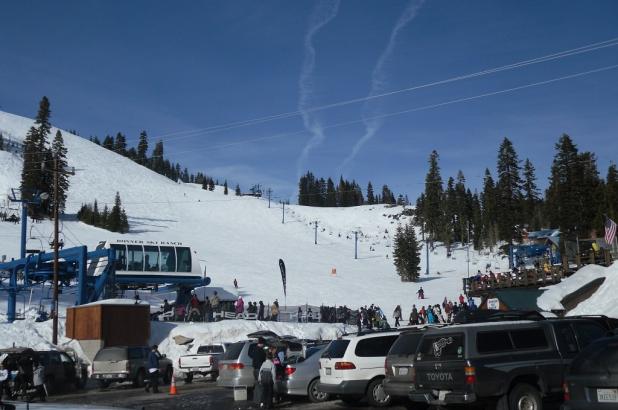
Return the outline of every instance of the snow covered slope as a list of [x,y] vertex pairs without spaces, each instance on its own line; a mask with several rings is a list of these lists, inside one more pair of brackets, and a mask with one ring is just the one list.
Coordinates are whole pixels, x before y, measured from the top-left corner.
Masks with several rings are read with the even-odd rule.
[[[285,261],[287,268],[287,304],[314,304],[347,305],[351,307],[374,303],[382,307],[387,314],[399,303],[407,313],[413,304],[441,303],[445,296],[452,299],[460,294],[467,267],[465,249],[456,249],[452,258],[447,258],[445,250],[439,247],[430,256],[430,276],[422,275],[421,283],[402,283],[396,274],[392,261],[392,238],[398,222],[394,217],[402,212],[402,208],[379,205],[350,208],[316,208],[286,205],[285,225],[281,223],[282,211],[278,204],[269,209],[266,201],[250,197],[225,196],[219,186],[212,193],[192,184],[176,183],[82,138],[63,132],[68,152],[68,164],[76,168],[76,175],[71,177],[66,214],[62,224],[62,235],[66,246],[86,245],[93,248],[100,240],[122,237],[75,221],[75,214],[83,202],[111,203],[117,190],[128,213],[131,230],[126,236],[164,240],[179,240],[190,244],[197,249],[214,286],[220,286],[234,292],[232,283],[235,277],[239,284],[239,292],[245,300],[271,302],[277,297],[283,304],[283,293],[278,265],[279,257]],[[19,186],[21,159],[5,152],[0,153],[0,207],[9,188]],[[15,256],[19,255],[19,225],[0,223],[0,255]],[[0,112],[0,132],[22,140],[33,120]],[[49,248],[52,226],[49,220],[29,227],[28,248]],[[471,273],[490,263],[496,272],[505,268],[508,262],[491,255],[480,255],[471,251]],[[354,259],[354,231],[360,232],[358,258]],[[422,284],[428,300],[417,301],[415,293]],[[314,245],[314,231],[311,222],[318,220],[318,245]],[[70,295],[65,295],[65,303],[71,304]],[[6,303],[0,303],[0,311],[6,310]],[[425,256],[423,251],[423,272]]]

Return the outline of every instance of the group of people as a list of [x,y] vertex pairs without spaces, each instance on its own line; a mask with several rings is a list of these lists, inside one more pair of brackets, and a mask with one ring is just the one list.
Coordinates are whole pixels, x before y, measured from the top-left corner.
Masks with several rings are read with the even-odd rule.
[[280,346],[267,346],[263,338],[259,338],[256,349],[252,358],[252,364],[254,371],[254,376],[257,382],[253,398],[254,402],[263,408],[272,409],[274,402],[278,400],[276,385],[277,375],[281,376],[284,371],[285,355],[285,349]]
[[[410,312],[408,324],[413,325],[440,323],[451,323],[456,315],[462,310],[476,310],[477,307],[473,298],[466,299],[462,293],[454,300],[450,300],[445,297],[441,305],[440,304],[421,306],[418,309],[414,303]],[[395,326],[398,327],[403,316],[401,306],[398,304],[393,313],[393,317],[395,320]]]
[[[28,395],[28,391],[34,387],[34,395],[38,397],[40,401],[45,402],[47,395],[45,387],[45,368],[38,358],[24,355],[18,360],[12,360],[5,357],[0,359],[0,402],[5,395],[10,400],[14,400],[19,395],[29,400],[33,398]],[[11,381],[13,385],[11,389]]]
[[358,328],[358,332],[361,332],[362,328],[370,329],[387,329],[390,327],[388,323],[387,319],[384,313],[380,307],[376,305],[372,304],[368,307],[366,305],[361,307],[358,312],[357,317],[356,323]]

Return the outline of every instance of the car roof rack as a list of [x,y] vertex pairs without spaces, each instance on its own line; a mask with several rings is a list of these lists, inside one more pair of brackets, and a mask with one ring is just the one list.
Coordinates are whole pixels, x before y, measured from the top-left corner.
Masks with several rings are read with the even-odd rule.
[[537,311],[531,310],[532,311],[512,310],[508,311],[490,310],[484,310],[481,309],[473,311],[464,311],[459,313],[455,316],[454,323],[456,324],[479,323],[493,322],[508,321],[523,320],[542,321],[547,319],[542,314]]

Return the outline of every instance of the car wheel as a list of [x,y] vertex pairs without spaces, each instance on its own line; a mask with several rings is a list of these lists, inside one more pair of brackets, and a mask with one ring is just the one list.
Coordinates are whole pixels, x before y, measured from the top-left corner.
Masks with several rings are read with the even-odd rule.
[[138,372],[136,377],[133,382],[133,386],[141,388],[144,387],[146,383],[145,381],[146,377],[146,373],[145,373],[144,369],[140,369]]
[[110,381],[106,380],[98,380],[98,384],[101,389],[105,389],[109,387],[110,385]]
[[509,408],[512,410],[542,410],[542,400],[538,389],[528,384],[518,384],[513,388],[509,394]]
[[346,404],[348,404],[352,405],[356,404],[362,400],[362,396],[355,396],[343,395],[339,397],[341,401],[342,401]]
[[329,394],[323,392],[318,389],[319,379],[320,378],[316,378],[309,384],[308,389],[308,397],[310,401],[314,403],[323,402],[329,400]]
[[170,366],[168,366],[163,376],[163,384],[168,385],[166,384],[170,384],[173,376],[173,368]]
[[193,374],[191,373],[187,373],[184,379],[185,383],[189,384],[192,383],[193,378]]
[[388,406],[391,402],[391,396],[385,392],[383,385],[383,379],[377,379],[372,381],[369,385],[367,392],[367,399],[370,406],[375,407],[384,407]]

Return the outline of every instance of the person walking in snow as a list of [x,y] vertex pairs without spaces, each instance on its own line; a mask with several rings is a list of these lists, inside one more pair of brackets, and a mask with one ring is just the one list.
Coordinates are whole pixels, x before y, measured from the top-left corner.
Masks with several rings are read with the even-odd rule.
[[418,311],[415,305],[414,304],[410,314],[409,321],[409,325],[417,325],[418,323]]
[[276,382],[276,368],[273,360],[273,356],[270,352],[266,358],[266,359],[259,368],[258,383],[261,387],[262,392],[261,397],[261,407],[272,409],[273,407],[274,386]]
[[237,301],[235,303],[235,310],[236,314],[240,314],[244,313],[244,302],[241,296],[239,296]]
[[233,282],[235,289],[238,289],[238,283],[236,277]]
[[424,299],[424,291],[422,287],[421,286],[417,292],[418,298],[420,299]]
[[259,306],[257,320],[263,321],[264,319],[264,309],[265,307],[263,301],[260,300],[259,302]]
[[158,387],[159,369],[159,354],[157,345],[153,345],[150,352],[148,356],[148,364],[147,362],[148,370],[148,381],[145,388],[145,392],[150,392],[151,387],[153,393],[159,393]]
[[395,326],[396,328],[400,326],[400,322],[399,322],[402,316],[402,310],[400,305],[397,305],[395,309],[393,315],[394,320],[395,318]]
[[218,313],[219,313],[220,309],[220,300],[217,291],[214,291],[214,295],[212,297],[210,301],[213,312]]

